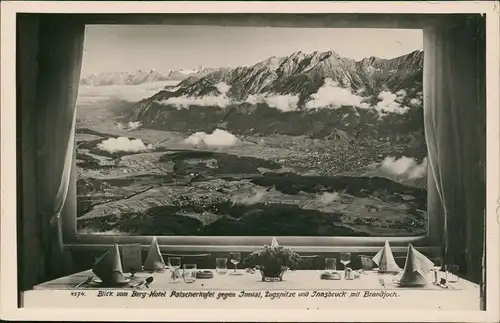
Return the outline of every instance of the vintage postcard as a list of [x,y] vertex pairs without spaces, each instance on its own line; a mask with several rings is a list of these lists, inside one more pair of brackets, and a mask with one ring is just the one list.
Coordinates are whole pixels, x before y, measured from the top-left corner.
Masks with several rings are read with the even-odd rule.
[[499,16],[498,1],[420,2],[180,2],[98,1],[64,2],[2,1],[2,136],[1,317],[7,319],[157,321],[415,321],[498,322],[499,158]]

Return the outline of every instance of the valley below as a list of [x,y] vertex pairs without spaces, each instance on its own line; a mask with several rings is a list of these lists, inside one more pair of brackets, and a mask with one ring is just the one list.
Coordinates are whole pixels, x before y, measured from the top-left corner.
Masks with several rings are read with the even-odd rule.
[[[364,141],[362,145],[336,140],[284,135],[241,135],[236,144],[226,147],[193,146],[185,141],[191,133],[142,128],[127,130],[117,126],[117,116],[106,115],[110,102],[79,106],[85,113],[80,115],[77,126],[78,208],[78,232],[84,233],[127,235],[286,236],[404,236],[425,234],[427,221],[425,185],[382,171],[380,165],[386,156],[401,154],[409,148],[407,144],[395,145],[382,140]],[[107,140],[126,137],[131,140],[140,139],[144,146],[152,145],[150,149],[131,152],[120,150],[111,153],[98,147]]]

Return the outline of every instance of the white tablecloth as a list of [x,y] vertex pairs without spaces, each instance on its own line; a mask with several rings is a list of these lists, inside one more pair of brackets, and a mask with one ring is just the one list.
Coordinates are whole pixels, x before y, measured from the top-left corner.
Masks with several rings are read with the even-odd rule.
[[[152,276],[154,280],[148,288],[135,289],[131,288],[103,288],[93,283],[76,288],[74,287],[93,274],[89,270],[38,285],[34,289],[23,294],[24,306],[44,308],[124,308],[161,308],[165,309],[218,308],[240,309],[271,308],[277,309],[378,310],[382,309],[399,310],[479,310],[479,286],[462,279],[447,289],[433,284],[433,276],[429,274],[427,286],[418,288],[399,287],[392,281],[398,279],[397,275],[368,272],[353,280],[320,280],[321,271],[313,270],[305,270],[285,272],[283,281],[275,282],[262,282],[260,272],[252,274],[240,271],[241,275],[230,275],[230,269],[226,275],[216,275],[210,279],[198,279],[192,283],[181,281],[177,283],[170,282],[170,273],[136,273],[136,282]],[[241,297],[245,293],[251,297]]]

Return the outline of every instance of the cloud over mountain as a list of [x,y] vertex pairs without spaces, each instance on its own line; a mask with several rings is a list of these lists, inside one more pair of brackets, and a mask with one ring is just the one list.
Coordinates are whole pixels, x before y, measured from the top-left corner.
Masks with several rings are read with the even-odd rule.
[[238,143],[238,138],[232,134],[224,130],[216,129],[213,133],[209,134],[202,132],[197,132],[193,134],[184,140],[185,143],[195,146],[221,147],[233,146]]
[[356,94],[351,93],[349,89],[341,87],[338,82],[335,81],[330,78],[326,78],[323,86],[315,93],[311,95],[311,100],[306,103],[306,109],[317,109],[329,107],[334,108],[339,108],[343,106],[350,106],[366,108],[370,106],[366,102],[362,102],[366,99]]
[[171,97],[167,99],[160,101],[163,104],[172,105],[180,109],[187,109],[191,106],[216,107],[222,108],[226,108],[231,102],[230,98],[227,95],[227,93],[230,89],[232,87],[224,82],[220,82],[215,85],[215,87],[218,91],[218,94],[210,94],[199,97],[197,96],[189,96]]
[[139,152],[154,149],[153,145],[150,144],[146,146],[141,139],[130,139],[126,137],[120,137],[116,138],[110,138],[103,141],[97,145],[97,148],[111,153],[122,151],[129,152]]
[[391,173],[398,176],[404,175],[411,179],[415,179],[424,178],[427,173],[427,157],[419,164],[414,158],[410,158],[403,156],[398,159],[394,157],[386,157],[381,166],[382,169]]
[[277,109],[284,112],[297,110],[297,106],[299,99],[300,98],[296,95],[286,94],[288,95],[272,95],[265,97],[265,101],[269,106]]
[[121,130],[130,131],[132,131],[138,129],[142,126],[142,123],[140,121],[132,122],[134,121],[130,121],[126,124],[125,124],[118,122],[117,124],[117,128]]
[[294,111],[298,109],[299,96],[290,94],[286,95],[282,95],[266,93],[262,94],[256,95],[250,94],[244,102],[254,105],[261,103],[266,103],[269,107],[274,108],[280,111],[285,112]]
[[377,96],[381,101],[377,103],[375,109],[382,115],[390,113],[402,114],[406,113],[409,109],[409,107],[403,105],[402,103],[406,95],[406,90],[399,90],[396,94],[389,91],[383,91]]

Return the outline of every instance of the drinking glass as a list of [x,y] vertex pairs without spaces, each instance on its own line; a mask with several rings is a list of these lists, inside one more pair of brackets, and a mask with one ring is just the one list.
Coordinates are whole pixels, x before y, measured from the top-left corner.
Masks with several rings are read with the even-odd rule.
[[227,270],[227,258],[216,258],[216,270],[217,274],[221,274],[222,275],[226,274]]
[[184,282],[188,283],[192,283],[196,281],[196,277],[197,265],[195,264],[184,264],[183,267],[183,276]]
[[351,253],[343,252],[341,254],[341,258],[340,260],[343,265],[344,265],[344,269],[346,269],[348,264],[350,263],[351,259]]
[[234,266],[234,271],[230,274],[233,275],[240,275],[242,274],[237,271],[237,266],[238,264],[241,260],[241,253],[239,252],[231,252],[229,256],[230,261]]
[[336,258],[326,258],[325,261],[326,272],[331,272],[329,273],[336,271]]
[[459,280],[459,266],[455,264],[447,264],[449,265],[445,265],[445,276],[447,283],[457,283]]
[[179,257],[169,257],[168,260],[168,266],[170,270],[171,274],[171,283],[178,283],[179,281],[177,279],[179,275],[179,270],[181,262],[181,258]]

